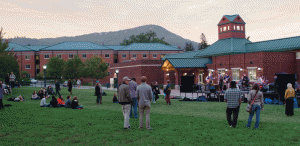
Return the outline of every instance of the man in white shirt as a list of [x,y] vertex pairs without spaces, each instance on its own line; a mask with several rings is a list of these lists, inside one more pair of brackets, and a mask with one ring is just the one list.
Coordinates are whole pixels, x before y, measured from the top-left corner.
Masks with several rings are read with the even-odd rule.
[[46,98],[48,98],[48,96],[44,96],[46,97],[43,97],[40,103],[40,106],[43,107],[49,107],[50,106],[50,102],[48,105],[46,102]]

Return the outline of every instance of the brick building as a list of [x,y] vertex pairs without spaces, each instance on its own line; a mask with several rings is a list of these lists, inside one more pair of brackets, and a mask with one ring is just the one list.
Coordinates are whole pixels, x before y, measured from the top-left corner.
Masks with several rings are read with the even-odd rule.
[[[195,83],[203,83],[208,73],[212,73],[214,77],[217,77],[220,72],[223,76],[226,72],[231,76],[231,80],[238,81],[245,73],[250,78],[250,82],[256,82],[258,76],[264,76],[269,83],[274,81],[274,74],[284,72],[293,74],[297,74],[297,81],[299,81],[300,61],[300,36],[280,39],[257,42],[251,42],[245,38],[245,23],[239,15],[224,15],[218,25],[218,30],[219,40],[203,50],[186,53],[182,53],[186,55],[178,55],[174,54],[168,55],[164,58],[165,62],[163,64],[162,69],[166,77],[164,81],[166,84],[167,77],[171,74],[176,74],[175,84],[180,85],[180,76],[189,75],[195,75]],[[183,58],[177,56],[185,56],[185,59],[192,59],[200,62],[201,67],[192,66],[188,60],[183,66]],[[218,84],[217,78],[213,83]],[[176,66],[180,66],[180,68],[176,68]],[[208,60],[203,60],[205,58]]]

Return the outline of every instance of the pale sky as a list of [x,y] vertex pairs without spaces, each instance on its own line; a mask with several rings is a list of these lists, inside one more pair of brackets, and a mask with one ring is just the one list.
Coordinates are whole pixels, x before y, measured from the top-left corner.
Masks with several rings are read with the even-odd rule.
[[297,36],[300,36],[300,0],[0,0],[0,27],[2,27],[5,33],[4,38],[22,37],[33,38],[51,38],[67,36],[74,36],[92,33],[115,31],[132,28],[144,25],[155,24],[163,27],[171,32],[196,42],[200,42],[200,34],[205,33],[209,45],[218,40],[217,25],[223,15],[230,15],[239,14],[246,23],[246,36],[250,36],[250,40],[253,42]]

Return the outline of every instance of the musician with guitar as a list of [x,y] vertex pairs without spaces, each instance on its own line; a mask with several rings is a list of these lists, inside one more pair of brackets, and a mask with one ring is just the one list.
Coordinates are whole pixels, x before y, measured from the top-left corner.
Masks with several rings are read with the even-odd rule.
[[211,89],[210,88],[212,85],[214,79],[216,79],[212,77],[212,74],[209,74],[206,78],[207,85],[207,89]]
[[226,73],[224,77],[224,82],[227,90],[229,88],[230,78],[230,76]]
[[219,85],[220,91],[223,91],[223,75],[222,77],[221,73],[219,73]]

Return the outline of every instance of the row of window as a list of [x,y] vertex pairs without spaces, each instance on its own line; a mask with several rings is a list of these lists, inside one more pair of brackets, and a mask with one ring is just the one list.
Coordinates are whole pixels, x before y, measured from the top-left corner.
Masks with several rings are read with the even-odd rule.
[[[232,69],[232,80],[237,81],[239,81],[241,79],[240,74],[240,70],[238,69]],[[248,75],[249,79],[253,81],[254,80],[256,80],[256,69],[248,69]],[[226,71],[224,70],[218,70],[218,73],[221,73],[222,76],[224,76]]]
[[[31,66],[29,65],[25,65],[25,69],[31,69]],[[36,65],[36,69],[40,69],[40,66],[38,65]],[[110,63],[108,63],[107,64],[110,68]]]
[[[49,54],[45,54],[44,57],[44,59],[49,59]],[[69,54],[68,57],[70,59],[71,59],[75,56],[73,54]],[[82,58],[87,58],[87,54],[82,54]],[[105,58],[110,58],[110,55],[109,54],[105,54]],[[57,54],[56,56],[60,58],[62,57],[61,54]],[[95,55],[94,53],[94,56],[98,56],[97,52]],[[26,60],[26,55],[25,58]]]
[[[220,31],[220,32],[225,31],[229,31],[230,30],[230,26],[225,26],[222,28],[221,26]],[[239,26],[233,25],[233,30],[243,30],[243,26]]]
[[[127,56],[127,54],[122,54],[122,58],[126,58]],[[136,58],[137,56],[137,54],[132,54],[132,58]],[[153,58],[157,58],[157,54],[152,54]],[[147,54],[143,54],[143,58],[147,58]]]

